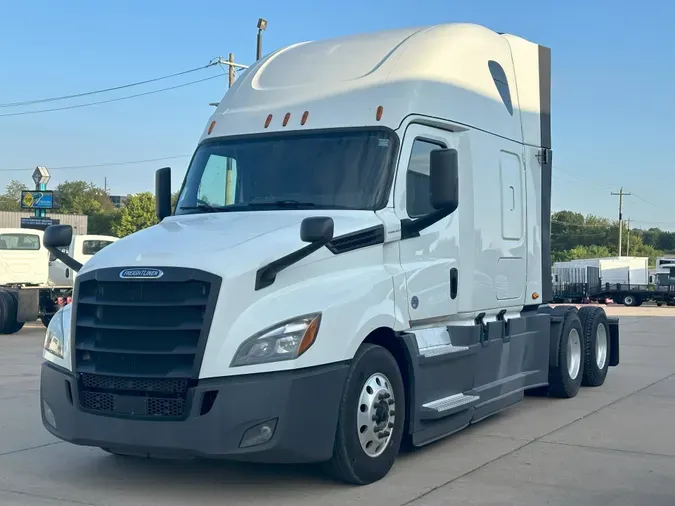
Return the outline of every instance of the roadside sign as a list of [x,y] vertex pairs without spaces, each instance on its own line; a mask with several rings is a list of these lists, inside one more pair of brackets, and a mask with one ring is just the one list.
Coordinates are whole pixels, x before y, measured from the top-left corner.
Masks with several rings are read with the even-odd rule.
[[25,190],[21,192],[21,209],[53,209],[54,205],[53,191]]
[[21,218],[21,228],[44,230],[51,225],[56,225],[60,224],[60,220],[58,219],[35,217],[29,217],[25,218]]

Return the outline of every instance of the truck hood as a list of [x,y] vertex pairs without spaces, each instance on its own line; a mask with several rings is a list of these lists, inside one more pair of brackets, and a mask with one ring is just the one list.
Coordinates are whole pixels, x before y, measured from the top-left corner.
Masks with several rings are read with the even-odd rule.
[[[173,216],[165,219],[159,224],[140,231],[119,240],[100,251],[86,263],[80,273],[106,267],[154,267],[167,266],[195,268],[222,276],[237,274],[229,270],[235,265],[238,271],[256,269],[305,245],[300,239],[300,223],[304,218],[312,216],[329,216],[333,218],[335,236],[382,224],[381,220],[371,211],[313,210],[235,212]],[[302,262],[310,262],[312,256],[324,257],[318,252]]]

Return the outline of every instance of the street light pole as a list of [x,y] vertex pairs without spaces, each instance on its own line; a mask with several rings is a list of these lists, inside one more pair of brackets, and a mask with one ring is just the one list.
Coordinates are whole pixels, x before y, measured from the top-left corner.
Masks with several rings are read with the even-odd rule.
[[259,18],[257,25],[258,30],[257,37],[257,43],[256,60],[260,60],[262,56],[262,32],[266,30],[267,26],[267,21],[263,18]]

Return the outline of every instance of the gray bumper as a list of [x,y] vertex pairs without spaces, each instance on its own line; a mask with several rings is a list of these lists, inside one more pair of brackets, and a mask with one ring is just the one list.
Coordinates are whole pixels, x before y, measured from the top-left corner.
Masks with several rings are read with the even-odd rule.
[[[225,458],[235,460],[277,463],[318,462],[328,460],[332,454],[340,401],[349,365],[342,363],[304,370],[204,380],[200,380],[188,393],[189,412],[185,418],[177,421],[159,420],[141,420],[120,416],[106,416],[83,411],[80,407],[77,379],[72,374],[45,362],[42,366],[40,389],[42,420],[46,429],[57,437],[74,444],[106,448],[116,452],[164,456]],[[247,430],[260,423],[275,419],[277,423],[270,441],[251,447],[239,447]],[[217,391],[211,408],[205,414],[201,401],[205,393]],[[44,407],[45,402],[51,409],[56,428],[46,420]]]

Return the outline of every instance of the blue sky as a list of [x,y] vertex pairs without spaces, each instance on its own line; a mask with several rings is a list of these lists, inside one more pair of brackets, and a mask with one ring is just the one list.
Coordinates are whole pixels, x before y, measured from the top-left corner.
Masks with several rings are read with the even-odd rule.
[[[625,198],[624,216],[632,218],[636,226],[675,229],[675,213],[671,204],[675,193],[675,163],[670,149],[675,141],[675,2],[644,0],[638,3],[625,1],[479,0],[468,1],[430,0],[371,2],[319,2],[307,0],[242,2],[157,0],[101,2],[34,0],[30,2],[4,2],[0,19],[0,104],[83,92],[161,76],[203,65],[213,58],[234,52],[238,63],[251,63],[255,57],[256,20],[261,16],[270,20],[264,41],[264,53],[294,42],[389,28],[458,21],[479,23],[497,31],[513,33],[552,48],[553,80],[554,207],[616,218],[618,199],[608,194],[622,186],[636,195]],[[30,182],[31,171],[9,171],[5,169],[83,165],[190,155],[212,110],[207,102],[218,101],[227,88],[226,77],[140,98],[64,111],[12,116],[6,114],[90,102],[156,89],[222,73],[218,67],[170,80],[77,100],[0,109],[0,187],[13,178]],[[121,194],[152,189],[154,169],[169,164],[174,170],[174,181],[177,186],[189,157],[164,161],[72,170],[52,170],[51,188],[63,180],[85,179],[103,185],[105,177],[111,193]]]

